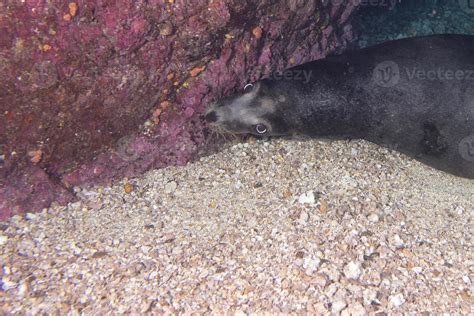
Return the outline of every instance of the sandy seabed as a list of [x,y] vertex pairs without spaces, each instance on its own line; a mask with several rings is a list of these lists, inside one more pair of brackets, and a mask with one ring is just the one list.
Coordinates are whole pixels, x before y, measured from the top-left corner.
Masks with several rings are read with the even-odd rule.
[[112,187],[76,188],[80,200],[65,207],[55,206],[41,213],[15,217],[0,226],[0,260],[1,264],[0,313],[57,313],[61,314],[152,313],[296,313],[358,315],[379,312],[392,314],[410,312],[473,314],[474,246],[473,237],[474,181],[455,177],[432,169],[397,153],[363,141],[338,142],[271,140],[250,142],[230,145],[221,152],[187,165],[151,171],[137,179],[126,179]]

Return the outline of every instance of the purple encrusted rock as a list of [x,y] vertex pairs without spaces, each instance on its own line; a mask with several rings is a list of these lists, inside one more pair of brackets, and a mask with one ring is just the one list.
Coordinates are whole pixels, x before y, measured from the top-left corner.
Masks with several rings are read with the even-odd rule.
[[50,205],[52,201],[65,202],[74,198],[72,186],[105,183],[120,177],[137,175],[151,168],[183,164],[212,149],[216,142],[211,140],[202,116],[206,104],[272,72],[311,60],[321,58],[334,51],[344,49],[353,38],[350,17],[359,1],[343,1],[197,0],[177,1],[169,0],[127,1],[93,0],[73,1],[43,0],[0,2],[0,172],[0,218],[4,219],[14,214],[39,210]]

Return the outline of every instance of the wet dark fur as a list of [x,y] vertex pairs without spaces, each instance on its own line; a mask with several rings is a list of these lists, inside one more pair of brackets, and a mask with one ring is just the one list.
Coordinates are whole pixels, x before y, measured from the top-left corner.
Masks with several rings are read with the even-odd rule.
[[[464,159],[460,153],[460,144],[463,139],[474,135],[474,72],[472,79],[454,80],[436,80],[409,78],[405,69],[436,70],[440,68],[452,70],[474,71],[474,36],[462,35],[443,35],[406,39],[389,42],[365,49],[308,63],[291,69],[293,71],[311,71],[311,77],[308,83],[297,80],[260,80],[260,89],[254,106],[258,106],[259,99],[264,95],[276,101],[281,94],[286,98],[285,102],[277,102],[276,111],[265,117],[272,125],[271,135],[298,135],[314,137],[349,138],[361,138],[383,146],[395,149],[433,167],[463,177],[474,178],[474,159]],[[393,61],[400,66],[400,82],[392,87],[384,87],[377,84],[373,77],[373,72],[376,66],[385,61]],[[221,101],[220,105],[229,107],[235,96]]]

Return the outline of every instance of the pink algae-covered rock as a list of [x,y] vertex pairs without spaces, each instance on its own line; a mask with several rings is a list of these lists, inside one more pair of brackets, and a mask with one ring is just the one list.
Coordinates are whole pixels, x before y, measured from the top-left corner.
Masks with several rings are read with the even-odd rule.
[[202,114],[206,104],[276,70],[322,57],[345,46],[353,38],[350,17],[358,1],[254,0],[158,0],[138,1],[84,0],[80,1],[38,0],[0,2],[0,156],[0,218],[4,219],[14,214],[48,207],[52,201],[64,202],[74,199],[72,187],[78,185],[104,183],[121,176],[132,176],[151,168],[183,164],[211,148]]

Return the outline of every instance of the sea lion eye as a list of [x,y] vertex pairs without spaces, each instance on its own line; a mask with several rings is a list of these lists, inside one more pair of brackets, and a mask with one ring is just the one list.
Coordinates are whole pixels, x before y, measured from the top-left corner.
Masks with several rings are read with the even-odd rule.
[[244,92],[249,92],[253,89],[254,85],[252,84],[246,84],[244,87]]
[[256,125],[255,126],[255,130],[257,134],[264,134],[266,133],[268,129],[267,128],[264,124],[258,124]]

